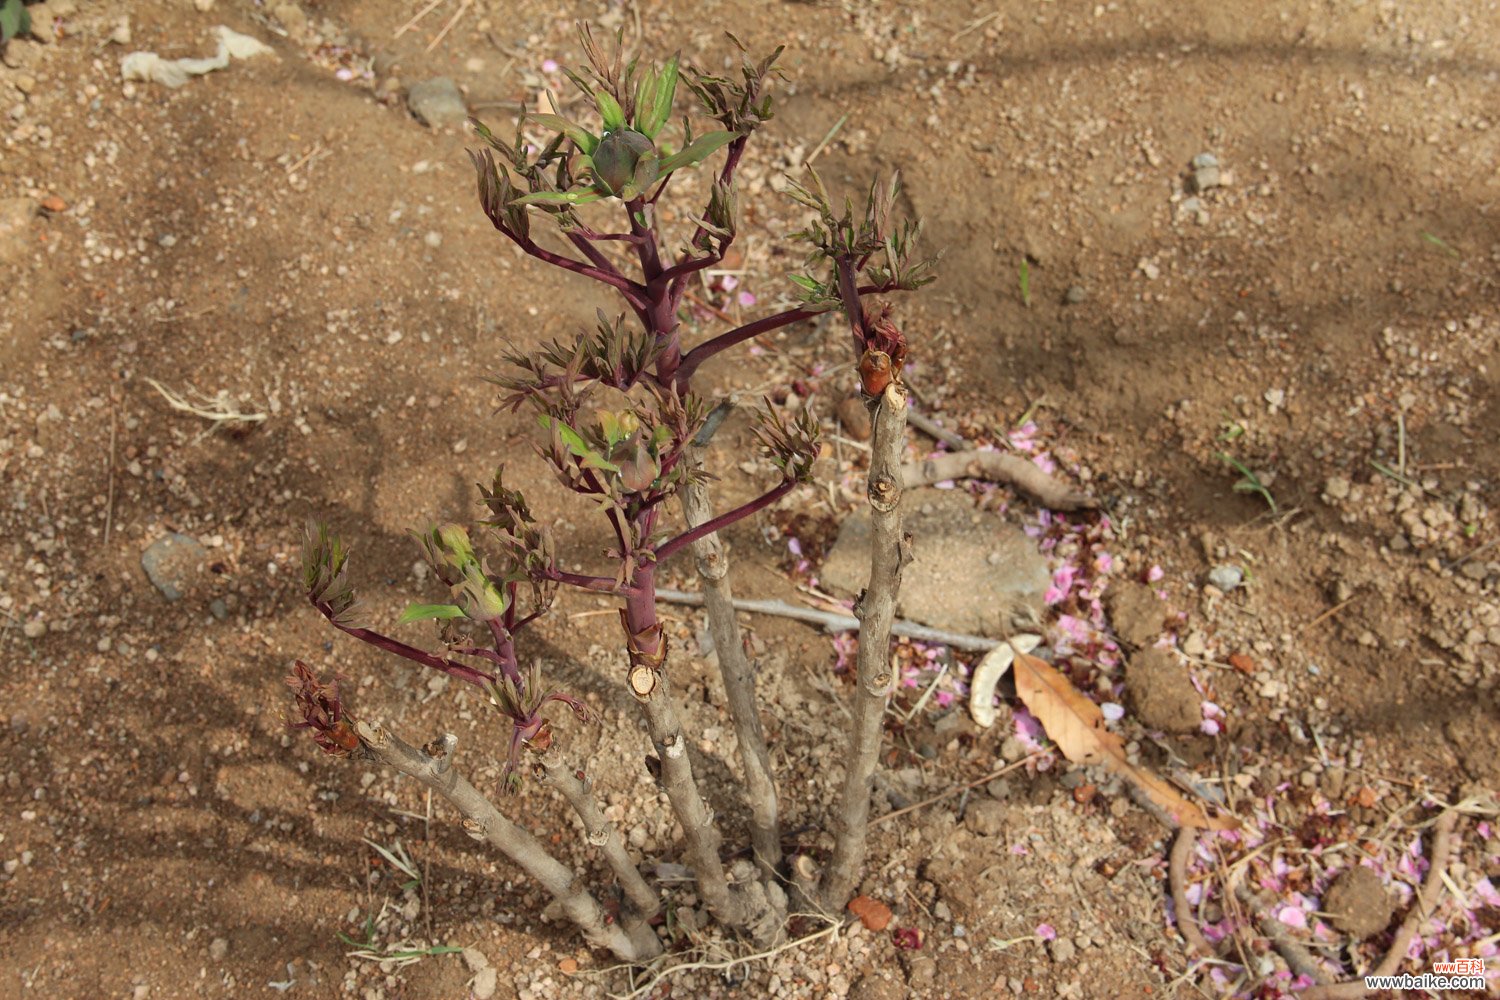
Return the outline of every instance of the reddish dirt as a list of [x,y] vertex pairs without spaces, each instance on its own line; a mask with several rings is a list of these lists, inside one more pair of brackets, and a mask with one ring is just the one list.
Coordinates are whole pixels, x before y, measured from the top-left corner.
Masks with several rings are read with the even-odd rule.
[[[606,543],[531,452],[529,420],[495,410],[490,373],[507,353],[571,334],[613,303],[594,287],[520,257],[477,210],[462,128],[426,129],[407,112],[402,86],[445,74],[460,82],[470,109],[505,129],[550,60],[576,62],[575,17],[643,28],[648,45],[717,67],[729,27],[755,51],[787,43],[781,110],[746,164],[744,286],[770,305],[801,255],[774,242],[801,221],[776,178],[821,145],[817,168],[842,191],[898,166],[928,246],[944,251],[938,283],[898,305],[918,357],[911,377],[922,403],[979,440],[1031,413],[1065,470],[1107,504],[1122,581],[1159,566],[1170,631],[1227,715],[1224,734],[1135,739],[1133,752],[1214,772],[1253,753],[1257,794],[1283,781],[1349,806],[1350,843],[1389,827],[1412,796],[1493,792],[1500,769],[1500,549],[1494,548],[1500,431],[1500,12],[1487,3],[878,3],[616,4],[445,3],[397,39],[414,6],[338,0],[271,17],[261,4],[52,0],[52,42],[13,41],[0,77],[0,260],[7,305],[0,313],[0,688],[7,739],[0,743],[0,996],[225,996],[309,996],[462,997],[485,977],[453,955],[384,966],[345,954],[385,902],[376,939],[475,946],[498,972],[498,996],[628,993],[624,976],[543,915],[543,894],[468,838],[408,782],[326,758],[285,732],[283,678],[294,657],[348,677],[355,704],[417,740],[451,727],[479,778],[496,777],[482,748],[493,729],[480,701],[334,634],[300,598],[298,554],[303,523],[321,517],[351,541],[367,615],[387,621],[420,590],[409,528],[472,515],[472,484],[506,461],[580,563]],[[1163,902],[1165,828],[1095,774],[1020,771],[878,828],[864,891],[922,937],[918,951],[859,928],[739,969],[748,996],[1193,996]],[[619,684],[616,631],[603,599],[569,595],[523,649],[604,712],[599,727],[559,726],[643,855],[676,861],[672,825],[638,760],[646,744]],[[831,800],[841,699],[830,639],[807,626],[753,618],[791,826],[819,826]],[[923,713],[893,735],[890,801],[918,801],[1017,757],[1008,730]],[[699,619],[679,609],[680,687],[703,736],[701,768],[737,843],[743,811],[726,794],[737,766],[716,680],[692,650]],[[841,487],[732,530],[742,594],[795,599],[776,526],[805,511],[823,535],[854,503]],[[841,360],[842,345],[811,323],[706,369],[711,388],[754,400],[796,364]],[[223,22],[277,50],[171,89],[119,80],[125,51],[202,56]],[[142,551],[172,530],[199,540],[209,556],[173,604],[142,573]],[[580,867],[598,865],[559,804],[534,788],[506,806]],[[739,416],[716,439],[723,500],[749,496],[768,470],[742,461],[751,439]],[[169,407],[149,379],[266,419],[225,430]],[[361,838],[408,845],[424,867],[426,893],[403,890]],[[674,995],[734,993],[724,977],[681,973]],[[1221,563],[1246,570],[1245,586],[1226,594],[1204,582]],[[1242,491],[1222,452],[1254,472],[1276,502]],[[1471,874],[1497,874],[1493,839],[1464,855]],[[1194,192],[1192,160],[1214,155],[1222,182]],[[834,390],[815,405],[834,433]],[[837,478],[853,455],[840,450],[822,472]]]

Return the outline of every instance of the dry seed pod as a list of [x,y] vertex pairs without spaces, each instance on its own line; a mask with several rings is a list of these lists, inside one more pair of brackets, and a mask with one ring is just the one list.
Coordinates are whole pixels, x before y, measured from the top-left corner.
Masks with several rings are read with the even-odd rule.
[[997,684],[1010,669],[1016,652],[1029,653],[1041,643],[1040,635],[1022,634],[1000,644],[984,656],[974,670],[971,682],[969,705],[971,715],[980,728],[988,728],[994,724],[996,717],[994,694]]

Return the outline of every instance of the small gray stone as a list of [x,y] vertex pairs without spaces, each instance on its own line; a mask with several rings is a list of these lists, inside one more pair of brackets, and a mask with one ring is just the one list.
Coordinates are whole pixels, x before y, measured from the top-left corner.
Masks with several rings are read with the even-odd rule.
[[1075,305],[1083,303],[1087,298],[1088,292],[1083,286],[1077,285],[1070,285],[1066,291],[1065,296],[1065,303],[1069,305]]
[[226,603],[223,599],[217,598],[210,603],[210,610],[214,618],[220,621],[225,621],[229,616],[229,610]]
[[492,967],[487,967],[482,969],[475,975],[472,986],[473,996],[479,1000],[488,1000],[493,997],[496,991],[498,980],[497,970]]
[[169,601],[178,601],[190,587],[193,580],[201,571],[207,552],[195,539],[175,532],[150,545],[142,554],[142,567],[151,581]]
[[1335,501],[1343,500],[1349,497],[1351,489],[1351,483],[1347,478],[1340,476],[1332,476],[1325,479],[1324,492],[1329,499]]
[[1209,572],[1207,578],[1208,583],[1226,594],[1236,589],[1242,584],[1244,577],[1243,571],[1240,567],[1230,564],[1222,564],[1213,567]]
[[47,622],[37,619],[30,619],[25,622],[23,626],[23,635],[29,639],[33,639],[40,638],[45,635],[48,630]]
[[461,123],[467,119],[468,112],[461,93],[452,79],[446,76],[411,84],[407,94],[407,104],[412,113],[418,120],[432,128]]
[[1061,965],[1070,964],[1076,956],[1076,947],[1072,940],[1060,937],[1049,943],[1049,949],[1054,962]]
[[1214,154],[1206,152],[1195,155],[1191,162],[1191,166],[1195,169],[1218,168],[1219,162]]
[[[924,491],[919,506],[911,496],[903,507],[904,525],[913,538],[915,560],[904,572],[897,611],[904,617],[938,628],[997,638],[1010,637],[1040,616],[1052,573],[1033,542],[1018,528],[994,514],[977,510],[968,496],[957,491]],[[818,575],[824,587],[836,593],[854,595],[866,586],[869,572],[870,518],[863,510],[847,518]]]
[[214,938],[209,948],[209,952],[210,958],[214,961],[222,961],[227,955],[229,948],[229,942],[224,937]]
[[473,947],[465,947],[462,951],[462,958],[471,973],[476,973],[490,966],[490,962],[486,955],[478,949]]
[[1193,178],[1193,187],[1195,191],[1202,192],[1221,186],[1222,182],[1221,170],[1217,167],[1203,167],[1194,171]]

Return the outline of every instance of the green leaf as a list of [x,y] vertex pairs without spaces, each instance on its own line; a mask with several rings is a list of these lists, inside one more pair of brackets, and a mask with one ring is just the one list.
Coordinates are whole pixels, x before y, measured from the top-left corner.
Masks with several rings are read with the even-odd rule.
[[804,290],[810,293],[816,294],[821,292],[823,287],[821,283],[810,277],[802,275],[793,274],[789,276],[790,280]]
[[624,111],[614,97],[605,90],[601,89],[595,93],[595,99],[603,124],[603,131],[608,132],[624,127],[627,123]]
[[610,462],[590,447],[584,438],[575,430],[566,424],[542,414],[538,419],[544,428],[550,429],[555,428],[561,439],[571,453],[583,461],[583,465],[614,473],[619,473],[619,466]]
[[638,108],[638,129],[653,139],[670,117],[678,81],[679,69],[679,58],[674,55],[667,63],[656,79],[650,110]]
[[583,127],[561,116],[554,114],[527,112],[526,119],[565,135],[586,154],[592,154],[597,146],[600,139]]
[[654,74],[648,71],[642,71],[636,80],[634,108],[635,112],[634,125],[635,130],[646,133],[645,125],[652,107],[655,82]]
[[660,173],[664,175],[683,167],[697,164],[725,145],[739,137],[737,133],[719,130],[707,133],[695,139],[682,150],[662,160],[660,166]]
[[3,0],[0,4],[0,42],[7,41],[11,38],[29,33],[31,26],[30,16],[22,0]]
[[453,619],[465,617],[464,610],[456,605],[448,604],[412,604],[406,608],[398,620],[398,626],[418,621],[433,619]]

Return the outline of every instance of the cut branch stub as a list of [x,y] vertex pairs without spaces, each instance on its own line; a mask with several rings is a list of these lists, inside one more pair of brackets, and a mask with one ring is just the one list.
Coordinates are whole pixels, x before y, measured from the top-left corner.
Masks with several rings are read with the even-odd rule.
[[620,609],[620,617],[627,636],[627,647],[630,663],[627,682],[632,694],[638,699],[643,701],[651,697],[659,684],[661,671],[666,659],[668,648],[668,641],[662,625],[658,622],[638,632],[633,632],[630,627],[628,611]]
[[640,700],[647,700],[656,689],[658,682],[658,672],[650,667],[642,664],[632,664],[628,676],[628,684],[633,695]]

